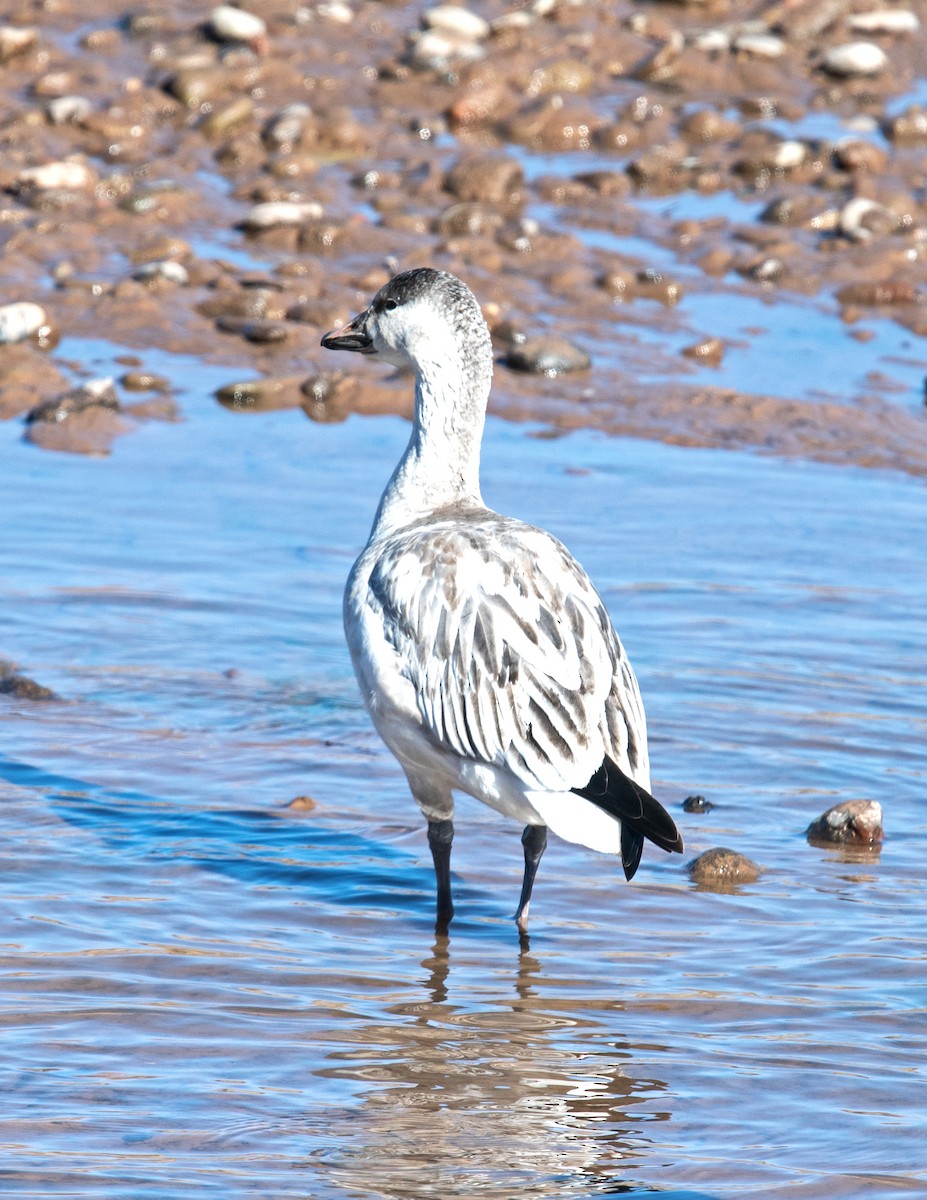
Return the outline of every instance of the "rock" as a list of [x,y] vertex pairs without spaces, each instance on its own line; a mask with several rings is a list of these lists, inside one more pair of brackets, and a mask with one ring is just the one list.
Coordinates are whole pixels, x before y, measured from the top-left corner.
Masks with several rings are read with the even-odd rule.
[[59,698],[53,691],[19,672],[15,664],[4,660],[0,660],[0,694],[33,701],[54,701]]
[[882,49],[873,42],[857,41],[839,45],[829,49],[824,56],[822,66],[830,74],[840,77],[852,77],[876,75],[882,72],[888,65],[888,58]]
[[310,419],[318,423],[337,423],[345,420],[350,412],[357,390],[357,379],[341,370],[333,370],[319,373],[306,379],[301,385],[300,390],[303,397],[301,404],[303,410]]
[[244,229],[254,232],[284,225],[298,226],[312,220],[319,220],[323,215],[323,207],[316,202],[270,201],[253,205],[242,223]]
[[842,169],[856,173],[880,174],[887,169],[888,159],[884,151],[872,143],[861,139],[850,138],[837,143],[833,152],[835,163]]
[[706,813],[715,806],[702,795],[698,794],[688,796],[683,802],[682,807],[683,811],[690,813]]
[[25,301],[20,301],[0,306],[0,344],[13,344],[35,336],[40,336],[43,329],[49,326],[48,318],[44,309],[36,303]]
[[474,202],[462,202],[453,205],[443,211],[436,220],[436,229],[443,237],[472,236],[495,232],[504,222],[504,216],[494,207]]
[[854,32],[869,34],[889,34],[916,33],[920,27],[920,21],[913,11],[901,9],[878,9],[869,12],[859,13],[851,15],[848,22],[850,29]]
[[706,851],[687,865],[687,871],[693,882],[706,887],[720,890],[744,883],[753,883],[759,878],[760,868],[754,863],[739,853],[724,847],[716,847]]
[[233,316],[224,316],[216,319],[216,326],[220,331],[241,336],[246,340],[256,344],[276,344],[284,341],[290,336],[290,331],[284,322],[264,319],[252,319]]
[[108,453],[115,438],[127,432],[132,426],[123,416],[110,379],[99,379],[73,389],[63,395],[32,410],[27,419],[26,440],[42,448],[50,450],[91,455],[104,455]]
[[781,141],[772,151],[770,157],[770,165],[775,169],[784,171],[796,169],[806,161],[808,154],[807,148],[803,142],[792,139]]
[[299,143],[312,116],[312,110],[307,104],[295,102],[282,109],[267,122],[262,133],[262,139],[267,147],[273,149],[290,149]]
[[91,113],[93,107],[91,101],[83,96],[69,95],[51,98],[45,105],[46,116],[53,125],[61,125],[80,121]]
[[304,795],[296,796],[284,806],[287,810],[310,812],[314,811],[318,806],[318,802],[310,796]]
[[786,43],[780,38],[770,34],[748,33],[736,37],[733,44],[735,50],[758,58],[771,59],[776,59],[782,56],[786,49]]
[[250,120],[254,114],[254,105],[250,97],[238,97],[228,103],[214,109],[206,115],[200,126],[201,131],[208,137],[223,137],[234,129]]
[[853,241],[866,242],[877,236],[889,235],[897,231],[899,224],[898,218],[885,206],[865,197],[856,197],[848,202],[840,212],[838,230]]
[[914,105],[884,123],[883,128],[886,137],[893,143],[908,144],[915,144],[927,141],[927,110],[919,106]]
[[81,191],[91,189],[97,181],[96,173],[84,163],[72,160],[60,160],[24,169],[18,173],[16,181],[17,187],[21,190],[49,191],[53,190],[72,191]]
[[314,10],[316,16],[336,24],[345,25],[352,23],[355,15],[353,10],[349,5],[338,0],[329,0],[315,5]]
[[170,388],[170,383],[168,379],[155,373],[143,370],[133,370],[122,375],[119,380],[120,385],[127,391],[134,392],[168,392]]
[[842,306],[867,307],[900,305],[922,305],[927,303],[927,294],[912,283],[904,281],[884,280],[879,282],[861,282],[844,285],[836,292],[836,298]]
[[524,178],[522,167],[515,159],[495,154],[481,154],[459,158],[444,178],[444,188],[461,201],[478,201],[483,203],[510,206],[514,206],[522,201]]
[[579,94],[589,91],[595,81],[595,74],[589,65],[577,59],[565,58],[536,68],[532,73],[526,89],[527,95],[538,96],[567,93]]
[[34,48],[38,43],[38,33],[36,29],[27,27],[3,26],[0,29],[0,63],[6,63],[18,56]]
[[722,360],[724,352],[724,346],[721,340],[715,337],[709,337],[683,348],[681,352],[684,356],[711,366],[718,366]]
[[213,9],[208,20],[208,31],[220,41],[251,43],[259,42],[266,37],[267,29],[265,21],[257,15],[230,5],[220,5]]
[[840,803],[832,807],[810,824],[806,831],[806,837],[811,844],[850,844],[870,846],[878,844],[883,838],[882,811],[879,802],[868,800],[854,800]]
[[490,36],[490,24],[477,14],[461,6],[450,4],[444,4],[425,10],[422,16],[422,24],[427,29],[436,30],[452,37],[472,41],[478,41]]
[[411,36],[410,56],[412,64],[421,68],[442,71],[446,70],[456,63],[477,61],[485,56],[485,51],[479,41],[455,35],[436,29],[428,29],[423,32]]
[[564,338],[553,335],[539,335],[514,345],[507,352],[503,360],[511,369],[554,377],[564,373],[585,370],[590,367],[590,358],[583,350]]
[[217,400],[226,408],[236,411],[262,412],[296,408],[301,402],[297,380],[291,378],[275,379],[266,378],[250,381],[236,382],[222,386],[216,393]]
[[646,269],[636,273],[635,278],[634,290],[635,296],[645,299],[653,300],[668,307],[675,305],[682,298],[682,288],[677,282],[664,276],[660,271],[652,269]]
[[119,411],[119,404],[111,378],[100,378],[78,386],[53,399],[38,406],[29,413],[27,420],[30,424],[38,422],[60,423],[77,413],[93,407],[105,408],[114,411]]

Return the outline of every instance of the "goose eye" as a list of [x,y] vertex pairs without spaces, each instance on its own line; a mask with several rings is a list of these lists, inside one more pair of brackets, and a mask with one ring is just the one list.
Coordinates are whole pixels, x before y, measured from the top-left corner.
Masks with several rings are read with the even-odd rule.
[[383,309],[387,311],[392,311],[398,307],[398,303],[395,299],[389,298],[384,301],[383,305]]

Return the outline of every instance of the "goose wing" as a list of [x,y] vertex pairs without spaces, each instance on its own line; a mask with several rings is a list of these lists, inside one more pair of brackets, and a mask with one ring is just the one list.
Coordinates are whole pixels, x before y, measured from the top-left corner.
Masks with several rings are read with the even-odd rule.
[[492,514],[468,521],[436,522],[395,535],[381,549],[368,581],[368,604],[378,615],[383,634],[397,658],[400,671],[414,686],[420,720],[435,742],[465,758],[507,768],[529,788],[557,791],[584,788],[607,757],[629,774],[647,775],[646,725],[636,679],[603,604],[584,571],[557,540],[540,530]]

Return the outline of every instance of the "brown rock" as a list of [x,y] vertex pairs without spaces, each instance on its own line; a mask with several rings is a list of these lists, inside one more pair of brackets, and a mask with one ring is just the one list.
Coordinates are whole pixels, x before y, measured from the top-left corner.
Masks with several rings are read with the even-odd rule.
[[854,800],[839,803],[828,810],[809,825],[806,835],[810,843],[816,845],[836,844],[875,845],[882,840],[883,834],[881,805],[877,801],[865,800]]
[[739,853],[724,847],[717,847],[708,850],[687,865],[687,871],[693,882],[712,890],[724,890],[740,884],[757,882],[761,869],[754,863]]
[[520,203],[523,196],[524,178],[522,168],[516,160],[502,155],[481,155],[461,157],[451,168],[445,177],[444,188],[461,201],[478,202],[486,204],[513,207]]

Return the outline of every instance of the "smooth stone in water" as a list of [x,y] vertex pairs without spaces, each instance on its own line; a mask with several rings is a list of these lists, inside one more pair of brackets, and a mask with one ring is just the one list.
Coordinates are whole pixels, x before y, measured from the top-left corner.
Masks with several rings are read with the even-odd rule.
[[687,871],[693,882],[708,887],[723,888],[738,884],[755,882],[759,877],[760,867],[739,853],[724,847],[717,847],[708,850],[687,865]]
[[503,360],[511,369],[554,377],[563,373],[585,370],[590,367],[590,358],[583,350],[564,338],[557,336],[540,335],[511,346]]
[[683,811],[690,813],[706,813],[715,806],[701,794],[695,794],[689,796],[683,801],[682,806]]
[[93,187],[97,178],[95,172],[81,162],[66,160],[60,160],[24,169],[17,175],[17,184],[21,188],[43,191],[52,190],[75,191],[85,190]]
[[853,241],[865,242],[870,240],[875,236],[889,235],[898,229],[898,218],[889,209],[875,201],[864,197],[856,197],[848,202],[840,212],[838,230]]
[[83,96],[69,95],[50,99],[45,106],[46,115],[51,123],[55,125],[62,125],[81,120],[89,115],[92,111],[93,106],[90,100]]
[[786,43],[780,38],[770,34],[743,34],[735,39],[734,44],[735,50],[760,58],[769,59],[775,59],[780,57],[785,53]]
[[294,379],[264,379],[236,382],[222,386],[216,391],[216,398],[224,407],[236,411],[262,412],[293,408],[299,406],[301,399],[297,383]]
[[888,66],[888,58],[879,46],[873,43],[864,41],[856,41],[831,48],[824,56],[823,65],[825,70],[831,74],[842,77],[865,76],[878,74]]
[[426,9],[422,15],[422,22],[425,27],[445,33],[455,37],[476,41],[489,37],[490,29],[489,23],[477,14],[458,5],[445,4]]
[[209,29],[218,40],[249,42],[266,37],[267,29],[265,21],[257,15],[229,5],[220,5],[213,9],[209,18]]
[[913,11],[900,9],[880,9],[872,11],[850,15],[849,26],[855,32],[871,34],[883,33],[887,34],[914,33],[920,29],[920,21]]
[[268,201],[254,205],[243,221],[244,228],[254,231],[264,230],[283,225],[300,225],[308,221],[320,219],[323,215],[323,208],[318,202]]
[[34,28],[10,26],[1,26],[0,31],[0,63],[4,63],[36,46],[38,42],[38,32]]
[[189,274],[184,266],[177,261],[169,259],[144,263],[133,274],[133,279],[144,282],[160,279],[185,287],[189,282]]
[[881,805],[877,801],[865,800],[854,800],[840,803],[832,807],[810,824],[805,835],[811,843],[874,845],[882,840],[883,833]]
[[36,303],[25,301],[18,301],[0,307],[0,344],[10,344],[23,341],[37,334],[48,325],[48,319],[44,309]]

